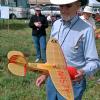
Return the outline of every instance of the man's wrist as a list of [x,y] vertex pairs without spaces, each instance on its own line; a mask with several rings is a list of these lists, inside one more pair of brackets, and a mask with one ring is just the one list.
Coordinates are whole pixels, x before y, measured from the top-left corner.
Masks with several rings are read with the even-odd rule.
[[86,73],[85,72],[83,69],[80,69],[80,71],[83,75],[84,77]]

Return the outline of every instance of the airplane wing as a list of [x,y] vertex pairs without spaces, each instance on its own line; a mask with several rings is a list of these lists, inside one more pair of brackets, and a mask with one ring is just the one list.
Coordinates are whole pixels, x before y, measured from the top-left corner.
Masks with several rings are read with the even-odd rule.
[[68,71],[66,69],[67,64],[66,63],[63,53],[59,44],[57,40],[53,39],[50,39],[47,45],[47,51],[46,49],[47,59],[47,63],[50,64],[55,65],[55,67],[51,67],[51,70],[49,70],[49,73],[53,83],[58,92],[65,98],[68,100],[74,100],[74,95],[73,91],[72,84]]
[[[41,63],[28,63],[28,62],[25,58],[24,54],[22,52],[18,51],[10,51],[7,56],[9,61],[8,66],[9,71],[13,74],[19,76],[25,76],[27,71],[35,71],[33,72],[38,71],[43,72],[45,74],[49,74],[48,70],[49,66],[52,67],[50,65]],[[45,68],[44,66],[45,64]]]
[[10,51],[7,56],[9,61],[8,66],[9,71],[14,74],[20,76],[25,76],[26,74],[26,70],[28,62],[27,61],[25,58],[23,53],[19,51]]
[[61,68],[63,69],[51,68],[51,70],[49,72],[51,78],[54,85],[57,90],[65,99],[70,100],[74,100],[73,90],[72,87],[72,83],[70,81],[69,75],[67,71],[64,71],[67,69]]

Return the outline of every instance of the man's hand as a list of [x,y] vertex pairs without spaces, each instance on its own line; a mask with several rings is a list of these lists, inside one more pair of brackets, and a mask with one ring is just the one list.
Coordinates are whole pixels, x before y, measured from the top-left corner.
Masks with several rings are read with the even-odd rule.
[[43,84],[47,77],[47,75],[42,75],[38,77],[36,81],[36,86],[39,87]]
[[85,73],[84,70],[80,69],[81,70],[77,70],[77,73],[79,74],[75,75],[75,79],[72,81],[79,82],[83,79]]

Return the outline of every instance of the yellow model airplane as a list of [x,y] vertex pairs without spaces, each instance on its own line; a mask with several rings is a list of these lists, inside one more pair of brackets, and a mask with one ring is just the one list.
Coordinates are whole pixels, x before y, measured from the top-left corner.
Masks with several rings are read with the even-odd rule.
[[49,74],[55,87],[57,90],[65,99],[70,100],[74,100],[74,96],[73,91],[72,84],[69,73],[68,72],[66,69],[66,67],[67,65],[64,57],[60,46],[57,40],[53,39],[50,39],[47,44],[46,54],[47,56],[47,62],[45,64],[41,63],[28,63],[23,54],[19,51],[11,51],[8,53],[8,57],[9,61],[8,68],[10,71],[11,72],[16,75],[21,76],[25,76],[27,71],[33,71],[33,72],[37,70],[41,71],[45,74]]

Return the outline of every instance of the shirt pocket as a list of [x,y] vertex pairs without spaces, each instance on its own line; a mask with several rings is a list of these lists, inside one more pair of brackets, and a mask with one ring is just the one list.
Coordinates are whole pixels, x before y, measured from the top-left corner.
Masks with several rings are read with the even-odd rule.
[[82,37],[81,35],[79,39],[78,37],[78,39],[73,45],[71,48],[72,56],[72,58],[76,59],[78,56],[78,58],[83,56],[83,34]]

